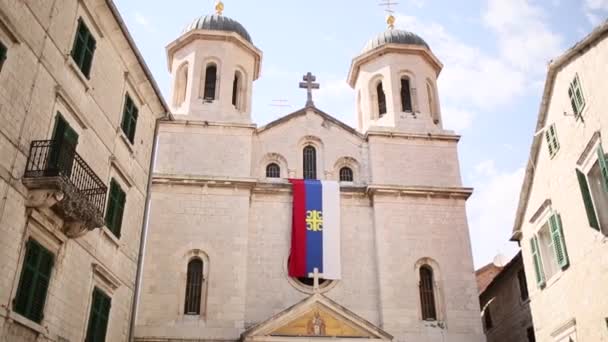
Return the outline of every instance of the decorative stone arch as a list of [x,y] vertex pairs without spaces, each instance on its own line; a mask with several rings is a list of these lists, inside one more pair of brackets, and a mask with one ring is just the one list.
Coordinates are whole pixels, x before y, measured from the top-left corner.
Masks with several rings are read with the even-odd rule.
[[[377,91],[379,84],[382,84],[383,90],[385,96],[385,100],[387,107],[387,113],[388,111],[388,97],[386,92],[387,88],[385,80],[383,74],[378,74],[371,78],[369,84],[370,109],[370,119],[374,120],[378,120],[380,118],[379,101],[378,93]],[[386,116],[386,113],[382,114]]]
[[424,266],[429,267],[433,273],[433,292],[435,305],[436,319],[437,322],[445,322],[445,305],[443,291],[443,276],[438,263],[433,259],[428,257],[424,257],[415,262],[416,289],[418,301],[416,299],[417,307],[418,317],[422,322],[422,306],[420,298],[420,269]]
[[306,146],[311,146],[315,148],[316,152],[316,171],[317,179],[321,180],[326,178],[324,164],[324,145],[321,139],[316,136],[308,135],[301,138],[298,143],[297,164],[296,178],[303,178],[303,151]]
[[417,80],[415,74],[411,70],[407,69],[402,69],[397,73],[398,79],[399,85],[398,85],[400,92],[400,107],[401,105],[401,79],[405,78],[409,79],[410,87],[410,92],[412,108],[412,113],[418,113],[419,109],[417,89],[416,84],[417,86]]
[[347,167],[351,169],[353,173],[353,183],[361,183],[360,168],[360,164],[354,157],[345,156],[338,159],[335,163],[333,167],[332,178],[337,181],[340,181],[340,171],[343,167]]
[[173,96],[173,105],[178,108],[185,103],[187,96],[188,85],[189,73],[189,62],[185,61],[179,65],[179,66],[176,70],[175,76]]
[[258,167],[259,171],[259,178],[263,179],[267,178],[266,175],[266,167],[272,163],[276,163],[280,168],[280,178],[283,179],[289,178],[288,169],[288,165],[287,161],[285,157],[278,153],[267,153],[261,160]]
[[[249,75],[241,65],[237,65],[234,71],[231,87],[233,99],[233,104],[236,110],[240,112],[246,112],[248,104],[248,90],[249,81],[248,83]],[[235,81],[238,76],[238,85]],[[236,86],[236,94],[235,91],[235,84]]]
[[427,78],[425,84],[427,95],[427,99],[429,107],[429,111],[434,124],[439,125],[441,122],[441,115],[438,97],[438,93],[436,85],[431,79]]
[[216,57],[209,57],[202,61],[202,65],[200,82],[199,89],[199,98],[204,101],[205,89],[205,85],[207,74],[207,68],[214,65],[216,68],[216,77],[215,88],[214,101],[218,101],[221,93],[220,90],[222,74],[221,72],[222,68],[221,60]]
[[[178,267],[179,271],[178,277],[179,281],[178,315],[184,320],[202,320],[206,319],[210,268],[210,260],[207,253],[200,249],[190,249],[179,257]],[[197,258],[203,261],[203,281],[201,291],[200,315],[187,315],[184,313],[187,281],[187,268],[190,261]]]

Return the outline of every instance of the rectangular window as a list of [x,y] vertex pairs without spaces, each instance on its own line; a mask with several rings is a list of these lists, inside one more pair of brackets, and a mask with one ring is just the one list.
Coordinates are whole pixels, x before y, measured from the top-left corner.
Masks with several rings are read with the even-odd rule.
[[597,149],[597,159],[586,174],[577,168],[576,172],[582,196],[590,227],[601,231],[604,235],[608,235],[608,163],[601,144]]
[[0,43],[0,71],[1,71],[5,62],[7,58],[7,54],[8,50],[6,46],[1,42]]
[[580,117],[585,106],[585,101],[580,81],[578,74],[576,74],[573,80],[570,85],[568,92],[572,108],[577,119]]
[[134,143],[134,140],[137,122],[138,116],[138,109],[133,101],[128,94],[125,97],[125,102],[123,112],[123,117],[121,126],[124,133],[132,144]]
[[43,318],[43,312],[52,270],[54,262],[54,255],[34,240],[30,239],[26,245],[26,250],[19,283],[16,296],[13,302],[13,309],[21,315],[35,322],[40,323]]
[[79,18],[78,25],[71,54],[72,58],[83,74],[88,79],[90,76],[90,72],[93,58],[96,47],[96,41],[88,28],[82,19],[83,18]]
[[105,340],[108,324],[111,305],[111,298],[96,287],[93,292],[89,319],[86,337],[86,342],[104,342]]
[[542,226],[538,232],[537,237],[533,238],[532,243],[532,251],[535,269],[537,273],[537,281],[540,287],[544,286],[545,279],[549,279],[561,269],[563,270],[569,266],[569,261],[561,222],[561,218],[559,214],[553,214],[547,222]]
[[556,131],[555,124],[553,124],[546,130],[545,135],[547,144],[550,155],[552,159],[557,153],[560,147],[559,144]]
[[123,215],[126,199],[126,195],[125,193],[114,179],[111,180],[106,217],[106,225],[111,232],[117,237],[120,238]]
[[518,279],[518,283],[520,291],[520,296],[522,301],[526,301],[529,297],[527,286],[527,283],[524,269],[520,269],[517,275]]

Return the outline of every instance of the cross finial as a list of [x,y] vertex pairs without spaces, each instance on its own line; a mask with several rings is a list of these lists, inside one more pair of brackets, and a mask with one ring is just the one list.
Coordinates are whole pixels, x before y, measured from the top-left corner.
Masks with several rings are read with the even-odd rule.
[[318,268],[314,268],[312,273],[309,273],[308,276],[313,278],[313,291],[314,293],[318,293],[320,291],[319,282],[319,278],[323,276],[323,274],[319,272]]
[[216,13],[217,15],[221,15],[223,14],[224,6],[223,2],[221,0],[217,0],[215,6]]
[[314,106],[314,103],[312,99],[312,90],[315,89],[320,89],[320,84],[318,83],[314,83],[316,80],[316,76],[312,75],[312,74],[313,73],[309,72],[307,74],[303,76],[303,81],[305,82],[299,82],[299,87],[303,89],[307,89],[307,99],[306,106],[309,107]]
[[391,6],[397,5],[400,3],[394,2],[391,0],[381,0],[380,6],[384,6],[385,7],[385,11],[387,14],[386,22],[388,26],[389,29],[393,29],[396,19],[394,15],[394,11]]

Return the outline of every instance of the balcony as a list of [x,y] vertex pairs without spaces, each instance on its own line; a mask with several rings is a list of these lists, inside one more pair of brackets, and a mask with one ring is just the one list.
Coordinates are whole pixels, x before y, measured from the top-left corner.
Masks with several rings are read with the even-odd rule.
[[26,206],[43,209],[49,208],[64,220],[63,232],[69,237],[77,237],[93,229],[104,225],[103,211],[104,211],[107,187],[75,150],[75,146],[59,140],[32,141],[23,181],[24,185],[30,190]]

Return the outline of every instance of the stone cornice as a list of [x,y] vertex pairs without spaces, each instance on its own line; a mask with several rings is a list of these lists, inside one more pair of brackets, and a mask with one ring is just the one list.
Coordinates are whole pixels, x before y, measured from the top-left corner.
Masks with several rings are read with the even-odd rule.
[[[231,188],[238,187],[251,189],[255,193],[291,193],[291,185],[285,180],[281,180],[269,182],[260,180],[253,178],[234,178],[165,174],[153,174],[153,184],[168,185],[201,186]],[[442,187],[420,186],[409,186],[393,185],[374,184],[370,185],[347,185],[341,186],[341,194],[358,194],[371,196],[382,195],[417,196],[432,197],[443,197],[468,199],[473,192],[473,188],[461,187]]]
[[435,134],[429,133],[425,134],[413,133],[402,132],[380,131],[368,131],[365,136],[365,139],[368,141],[370,136],[380,136],[394,138],[416,139],[423,140],[441,140],[458,142],[461,137],[460,135],[450,134]]
[[257,125],[253,124],[229,123],[218,122],[214,122],[202,120],[187,120],[176,118],[172,119],[174,120],[168,121],[163,121],[160,125],[173,125],[190,126],[213,127],[241,128],[254,130],[257,129]]

